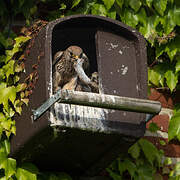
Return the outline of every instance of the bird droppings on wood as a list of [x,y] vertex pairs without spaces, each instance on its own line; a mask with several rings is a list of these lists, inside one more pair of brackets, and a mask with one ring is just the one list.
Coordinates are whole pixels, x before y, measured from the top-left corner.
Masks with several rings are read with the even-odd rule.
[[54,113],[52,113],[51,124],[53,127],[56,126],[62,126],[74,128],[88,129],[94,131],[102,131],[103,133],[104,129],[103,120],[105,120],[105,112],[103,109],[90,107],[74,105],[71,105],[59,103],[55,103],[54,108]]
[[128,66],[125,66],[124,63],[121,67],[121,72],[122,70],[121,75],[126,75],[128,71]]
[[122,50],[119,50],[119,54],[123,55],[121,54],[123,54]]

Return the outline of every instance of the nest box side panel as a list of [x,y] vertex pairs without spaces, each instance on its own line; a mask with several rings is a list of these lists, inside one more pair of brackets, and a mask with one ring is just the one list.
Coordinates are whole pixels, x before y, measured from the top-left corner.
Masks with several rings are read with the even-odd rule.
[[[30,45],[31,47],[29,56],[26,58],[25,63],[25,72],[20,79],[25,80],[30,74],[34,77],[33,78],[31,85],[35,87],[32,88],[32,93],[29,98],[29,102],[28,106],[23,105],[23,110],[21,116],[17,116],[16,119],[16,135],[13,136],[11,140],[11,155],[17,157],[18,157],[21,151],[23,152],[24,150],[24,146],[28,143],[42,131],[46,128],[47,128],[49,123],[48,120],[49,116],[48,112],[41,116],[38,120],[34,122],[31,118],[32,112],[33,109],[37,109],[44,101],[46,101],[49,96],[48,88],[49,80],[50,82],[49,76],[50,72],[49,59],[47,54],[45,50],[46,38],[46,28],[43,28],[35,38],[30,41]],[[28,150],[31,151],[31,149]],[[38,68],[33,68],[36,67]]]
[[[146,78],[141,78],[141,76],[147,77],[146,64],[141,62],[146,62],[146,58],[145,54],[141,54],[140,44],[145,42],[139,39],[134,34],[134,38],[129,39],[128,34],[122,34],[120,29],[118,34],[116,33],[102,29],[99,29],[96,34],[96,40],[98,65],[98,70],[100,78],[101,89],[100,91],[105,94],[109,94],[122,96],[127,97],[142,98],[146,97],[147,93],[146,89],[147,85]],[[106,122],[107,126],[112,130],[115,129],[122,133],[127,135],[138,136],[143,136],[145,129],[145,114],[139,113],[130,112],[122,111],[109,110],[107,114],[107,118],[110,122]]]

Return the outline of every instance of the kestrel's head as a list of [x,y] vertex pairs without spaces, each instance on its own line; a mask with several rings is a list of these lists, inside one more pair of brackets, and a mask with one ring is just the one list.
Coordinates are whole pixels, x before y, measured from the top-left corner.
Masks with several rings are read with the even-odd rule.
[[70,59],[73,64],[77,62],[78,59],[82,59],[83,61],[83,69],[86,69],[86,71],[89,67],[89,62],[88,58],[83,51],[79,46],[71,46],[67,48],[66,51],[66,55],[65,55],[69,61]]
[[71,46],[69,47],[68,47],[67,51],[68,55],[72,58],[71,59],[77,60],[78,58],[82,58],[83,54],[83,51],[80,47],[76,46]]

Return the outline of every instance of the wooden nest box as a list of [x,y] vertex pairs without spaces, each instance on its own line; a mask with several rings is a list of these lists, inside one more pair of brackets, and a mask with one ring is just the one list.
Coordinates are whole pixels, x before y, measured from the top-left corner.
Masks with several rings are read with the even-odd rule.
[[44,170],[63,171],[75,175],[94,175],[107,166],[121,153],[127,153],[128,148],[145,134],[146,114],[142,113],[104,109],[102,108],[84,106],[59,103],[55,103],[51,108],[35,121],[31,120],[32,114],[32,110],[35,110],[53,95],[52,85],[53,81],[52,74],[52,60],[55,53],[60,50],[64,50],[71,45],[76,45],[81,47],[90,60],[90,73],[97,71],[99,75],[99,91],[101,95],[104,94],[121,96],[134,98],[147,99],[147,65],[145,41],[139,32],[117,21],[103,17],[88,15],[76,15],[59,19],[49,23],[40,32],[37,36],[25,63],[26,71],[27,75],[33,72],[32,66],[38,62],[38,74],[39,78],[33,93],[30,97],[29,107],[24,107],[22,114],[17,120],[16,124],[17,130],[17,134],[11,138],[11,156],[15,157],[20,161],[26,161],[34,162],[40,169]]

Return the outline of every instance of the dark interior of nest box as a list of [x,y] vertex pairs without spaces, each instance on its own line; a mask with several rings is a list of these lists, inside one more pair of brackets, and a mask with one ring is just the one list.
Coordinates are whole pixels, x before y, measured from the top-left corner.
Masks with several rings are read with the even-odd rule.
[[95,36],[96,30],[93,28],[83,28],[78,26],[76,27],[69,27],[63,26],[63,29],[62,27],[57,25],[54,30],[53,32],[52,45],[52,58],[56,52],[66,50],[69,46],[74,45],[78,46],[82,48],[84,53],[86,54],[90,62],[90,73],[92,73],[98,70],[97,66],[96,51],[95,40]]
[[74,45],[76,45],[82,48],[84,53],[86,54],[89,59],[90,63],[90,74],[94,72],[98,72],[97,55],[96,32],[99,31],[107,31],[112,32],[117,34],[121,34],[121,36],[124,36],[130,40],[134,40],[136,38],[132,33],[127,31],[128,30],[115,24],[110,22],[105,22],[104,20],[91,18],[83,17],[79,18],[74,18],[63,21],[58,24],[56,24],[53,30],[52,35],[52,58],[53,58],[56,52],[66,50],[69,46]]

